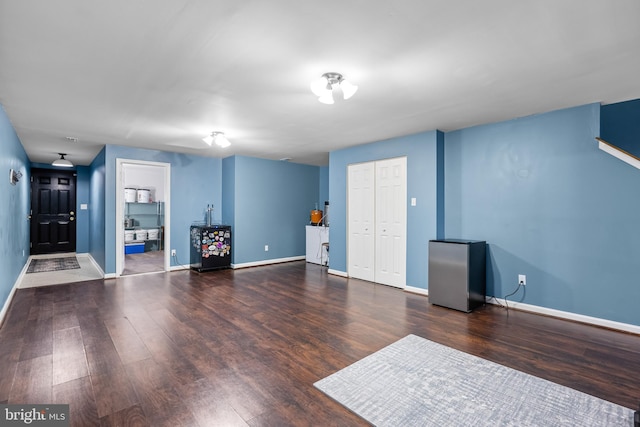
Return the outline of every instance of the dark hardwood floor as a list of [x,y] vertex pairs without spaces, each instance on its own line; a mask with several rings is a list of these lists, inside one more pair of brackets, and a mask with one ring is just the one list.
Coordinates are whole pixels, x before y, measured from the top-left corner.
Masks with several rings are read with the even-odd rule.
[[634,409],[640,400],[640,336],[542,316],[487,305],[469,314],[429,305],[427,297],[380,285],[329,275],[324,267],[302,261],[262,267],[201,273],[182,271],[18,290],[0,333],[0,403],[70,403],[72,425],[207,426],[364,425],[368,424],[314,388],[312,383],[411,333]]

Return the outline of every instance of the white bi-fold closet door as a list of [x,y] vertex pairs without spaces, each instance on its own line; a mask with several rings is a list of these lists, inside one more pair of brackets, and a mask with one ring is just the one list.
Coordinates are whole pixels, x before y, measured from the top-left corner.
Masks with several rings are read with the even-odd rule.
[[348,276],[392,286],[404,288],[406,284],[406,205],[407,201],[406,188],[406,157],[402,157],[371,162],[348,165]]
[[374,213],[375,207],[375,162],[348,165],[347,195],[348,201],[347,223],[348,227],[348,276],[370,281],[375,281],[375,254],[374,250],[375,244],[375,217]]

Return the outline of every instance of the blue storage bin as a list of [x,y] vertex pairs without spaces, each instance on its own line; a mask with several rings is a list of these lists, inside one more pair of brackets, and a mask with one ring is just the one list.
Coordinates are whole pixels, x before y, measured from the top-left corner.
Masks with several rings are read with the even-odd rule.
[[125,244],[125,254],[130,254],[143,253],[144,251],[145,246],[144,242],[140,242],[142,243],[137,243]]

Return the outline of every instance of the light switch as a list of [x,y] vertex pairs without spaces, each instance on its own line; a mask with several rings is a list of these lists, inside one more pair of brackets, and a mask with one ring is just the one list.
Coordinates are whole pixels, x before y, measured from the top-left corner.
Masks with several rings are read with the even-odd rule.
[[416,198],[414,197],[412,198],[411,199],[411,206],[416,206],[417,202]]
[[86,204],[81,204],[80,207],[81,210],[86,210],[88,209],[88,205]]

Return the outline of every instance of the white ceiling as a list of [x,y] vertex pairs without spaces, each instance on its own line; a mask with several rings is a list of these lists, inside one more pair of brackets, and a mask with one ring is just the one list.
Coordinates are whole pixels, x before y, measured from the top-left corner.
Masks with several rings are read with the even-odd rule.
[[[392,137],[437,129],[447,131],[594,102],[612,103],[640,97],[640,0],[482,0],[319,1],[125,0],[93,1],[81,0],[0,0],[0,99],[32,162],[50,162],[62,151],[75,164],[88,165],[105,143],[220,157],[236,154],[271,159],[292,158],[292,162],[327,165],[329,151]],[[309,83],[324,73],[336,71],[360,87],[354,98],[331,105],[320,104],[309,88]],[[209,147],[200,139],[213,130],[226,132],[231,148]],[[66,137],[78,137],[78,142],[69,142]]]

